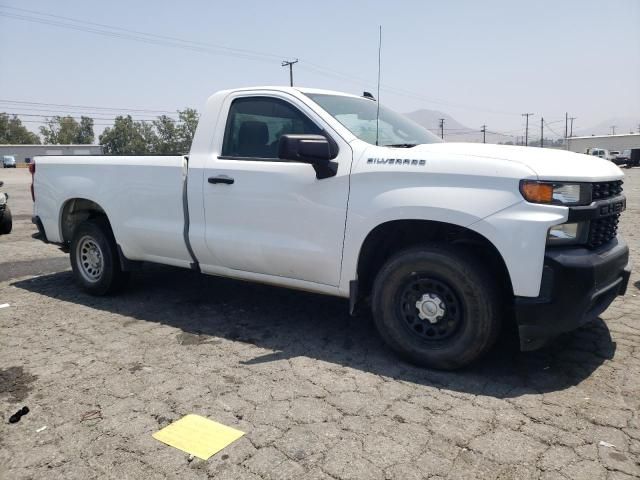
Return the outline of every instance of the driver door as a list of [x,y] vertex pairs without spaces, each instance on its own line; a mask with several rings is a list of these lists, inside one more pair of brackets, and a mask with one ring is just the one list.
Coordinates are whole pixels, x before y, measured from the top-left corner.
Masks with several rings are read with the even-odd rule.
[[210,254],[209,262],[214,272],[220,267],[233,270],[306,281],[331,286],[339,284],[349,185],[349,175],[352,159],[352,149],[337,134],[331,134],[339,149],[337,175],[319,181],[312,166],[305,163],[277,159],[278,144],[281,134],[302,133],[328,135],[327,128],[313,111],[293,97],[280,93],[252,95],[240,92],[227,98],[223,111],[228,111],[224,137],[210,158],[205,171],[204,196],[207,247]]

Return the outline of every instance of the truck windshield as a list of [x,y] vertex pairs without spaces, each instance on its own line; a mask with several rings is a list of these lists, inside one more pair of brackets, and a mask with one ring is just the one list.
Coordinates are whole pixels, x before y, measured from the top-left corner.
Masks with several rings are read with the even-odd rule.
[[[376,144],[376,121],[377,103],[369,99],[339,95],[323,94],[309,94],[305,94],[360,139],[371,144]],[[432,133],[406,117],[384,107],[380,105],[379,122],[378,145],[387,146],[409,147],[420,144],[437,143],[443,141]]]

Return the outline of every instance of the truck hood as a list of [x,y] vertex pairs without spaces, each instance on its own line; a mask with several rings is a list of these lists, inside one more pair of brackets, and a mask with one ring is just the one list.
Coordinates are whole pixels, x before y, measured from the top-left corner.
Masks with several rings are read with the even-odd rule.
[[465,157],[469,159],[488,159],[514,162],[527,167],[535,173],[541,180],[590,181],[604,181],[620,179],[624,176],[623,172],[612,162],[593,156],[575,153],[564,150],[474,143],[437,143],[416,146],[408,149],[404,149],[403,155],[425,158],[434,157]]

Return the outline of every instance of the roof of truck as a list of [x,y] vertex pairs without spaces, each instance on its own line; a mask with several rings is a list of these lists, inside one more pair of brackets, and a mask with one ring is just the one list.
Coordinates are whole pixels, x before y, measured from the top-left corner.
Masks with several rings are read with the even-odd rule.
[[335,95],[346,96],[360,98],[362,97],[359,95],[338,91],[327,90],[323,89],[311,88],[302,87],[300,88],[296,87],[295,89],[305,94],[320,94]]
[[274,90],[292,93],[315,94],[324,94],[346,96],[361,98],[360,95],[338,91],[314,88],[302,87],[295,87],[276,85],[267,86],[263,85],[263,86],[244,87],[235,89],[225,90],[223,92],[254,90]]

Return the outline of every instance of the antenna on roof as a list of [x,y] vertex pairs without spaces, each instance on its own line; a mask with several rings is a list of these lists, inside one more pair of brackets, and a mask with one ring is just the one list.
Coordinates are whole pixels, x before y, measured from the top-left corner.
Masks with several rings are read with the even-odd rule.
[[382,28],[380,24],[379,29],[379,38],[378,61],[378,67],[377,90],[377,100],[376,123],[376,146],[380,145],[379,144],[379,123],[380,101],[380,92],[381,58],[381,48],[382,32]]

